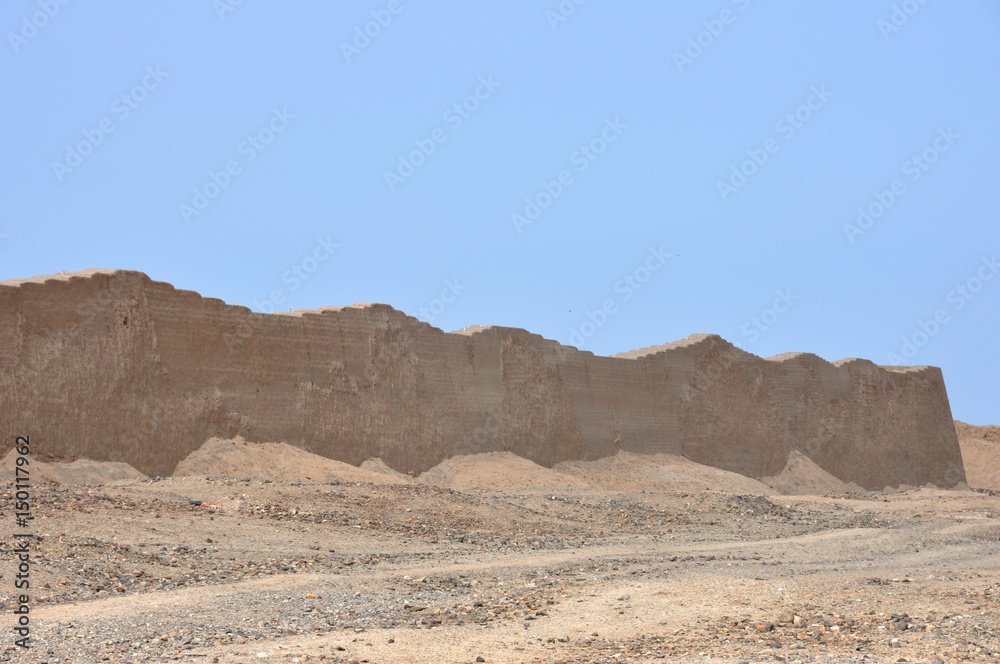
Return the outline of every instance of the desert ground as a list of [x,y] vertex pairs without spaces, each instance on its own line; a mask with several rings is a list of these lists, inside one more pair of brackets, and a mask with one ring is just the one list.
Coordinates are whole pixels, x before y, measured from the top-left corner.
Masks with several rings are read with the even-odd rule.
[[[627,454],[545,468],[505,452],[456,457],[415,478],[397,473],[375,459],[355,468],[284,445],[213,439],[181,463],[173,477],[148,479],[127,465],[90,462],[33,463],[32,648],[27,653],[13,645],[14,567],[9,550],[2,556],[0,602],[4,623],[0,660],[48,663],[179,661],[197,662],[563,663],[682,662],[1000,662],[1000,472],[1000,428],[958,425],[970,485],[948,490],[930,487],[864,491],[826,474],[804,456],[794,454],[782,475],[758,481],[674,457]],[[14,485],[5,481],[0,514],[5,543],[9,541]]]

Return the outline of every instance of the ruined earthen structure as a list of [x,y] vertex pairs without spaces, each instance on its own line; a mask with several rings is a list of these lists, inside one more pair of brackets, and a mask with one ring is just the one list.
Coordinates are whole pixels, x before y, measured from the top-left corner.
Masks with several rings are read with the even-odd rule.
[[619,451],[682,454],[695,461],[757,477],[779,474],[794,449],[837,477],[873,490],[898,484],[952,486],[965,476],[941,370],[932,367],[890,368],[854,359],[830,363],[812,354],[790,354],[764,359],[742,351],[715,335],[693,335],[679,342],[603,358],[518,329],[482,326],[448,334],[380,303],[267,315],[181,290],[133,271],[91,270],[83,272],[0,282],[0,458],[19,434],[30,433],[33,453],[44,459],[86,458],[127,462],[148,475],[170,475],[177,463],[210,437],[240,435],[250,441],[284,441],[325,457],[355,463],[378,456],[396,470],[420,472],[455,454],[507,450],[547,466],[566,459],[599,458]]

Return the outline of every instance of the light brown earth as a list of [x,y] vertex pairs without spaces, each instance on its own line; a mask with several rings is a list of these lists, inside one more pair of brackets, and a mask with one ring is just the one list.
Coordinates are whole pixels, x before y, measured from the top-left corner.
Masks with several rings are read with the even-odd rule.
[[862,490],[862,487],[852,483],[842,481],[820,468],[806,456],[797,451],[793,451],[790,455],[785,467],[779,475],[763,478],[762,482],[778,493],[796,495],[823,495],[829,493],[842,493]]
[[969,487],[1000,491],[1000,426],[993,425],[985,426],[975,426],[956,420],[956,427]]
[[[212,475],[111,481],[97,486],[34,484],[31,560],[33,650],[27,655],[13,651],[12,585],[15,572],[8,552],[0,562],[0,660],[31,662],[383,662],[581,663],[739,661],[829,662],[998,662],[1000,640],[1000,498],[987,492],[928,489],[783,497],[763,483],[666,455],[625,454],[590,462],[573,461],[548,469],[504,453],[457,457],[415,478],[398,475],[372,459],[360,470],[279,445],[217,440],[186,460],[188,468]],[[830,481],[802,459],[793,459],[772,486],[826,488]],[[0,498],[0,534],[9,542],[13,485],[4,484]]]
[[569,461],[558,464],[555,469],[579,478],[594,488],[618,492],[655,491],[662,492],[702,490],[714,490],[726,492],[763,495],[772,492],[758,481],[738,474],[695,463],[683,457],[662,454],[645,455],[620,452],[619,454],[594,461]]
[[491,453],[458,456],[447,459],[437,466],[420,475],[420,480],[434,486],[445,488],[516,489],[534,488],[538,489],[553,488],[586,487],[588,483],[557,469],[549,469],[517,456],[509,452],[495,452]]
[[[45,462],[34,459],[31,463],[31,479],[35,481],[62,484],[102,484],[112,482],[116,480],[147,479],[147,477],[126,463],[116,462],[99,462],[86,459],[78,459],[71,462]],[[0,462],[4,479],[14,477],[17,454],[16,449],[11,449]]]
[[173,476],[188,476],[192,475],[233,477],[238,478],[252,477],[290,482],[301,481],[326,481],[397,483],[409,481],[405,476],[396,474],[382,464],[376,465],[377,471],[321,457],[284,443],[248,443],[240,437],[231,439],[212,438],[181,461],[173,472]]

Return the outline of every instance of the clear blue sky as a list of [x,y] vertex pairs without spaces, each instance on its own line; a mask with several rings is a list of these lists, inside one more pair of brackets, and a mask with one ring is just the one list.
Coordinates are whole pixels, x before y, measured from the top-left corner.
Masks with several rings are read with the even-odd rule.
[[263,311],[382,301],[449,331],[473,324],[514,325],[603,355],[675,340],[694,332],[715,332],[761,357],[789,351],[943,367],[955,416],[978,424],[999,423],[1000,275],[996,275],[1000,174],[1000,3],[972,2],[770,3],[754,0],[675,3],[542,1],[505,3],[181,1],[166,3],[98,3],[13,0],[2,7],[0,279],[102,266],[135,269],[177,286]]

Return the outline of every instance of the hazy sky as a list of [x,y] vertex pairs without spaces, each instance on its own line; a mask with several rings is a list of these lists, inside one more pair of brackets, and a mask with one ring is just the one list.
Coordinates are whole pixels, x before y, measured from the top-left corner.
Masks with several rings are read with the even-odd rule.
[[476,323],[516,326],[605,355],[711,331],[762,357],[789,351],[943,367],[955,417],[979,424],[1000,422],[998,185],[1000,181],[1000,3],[986,2],[765,3],[758,0],[695,2],[296,2],[182,0],[166,3],[89,3],[64,0],[9,1],[0,10],[2,31],[0,279],[104,266],[137,269],[160,281],[263,311],[382,301],[449,331]]

